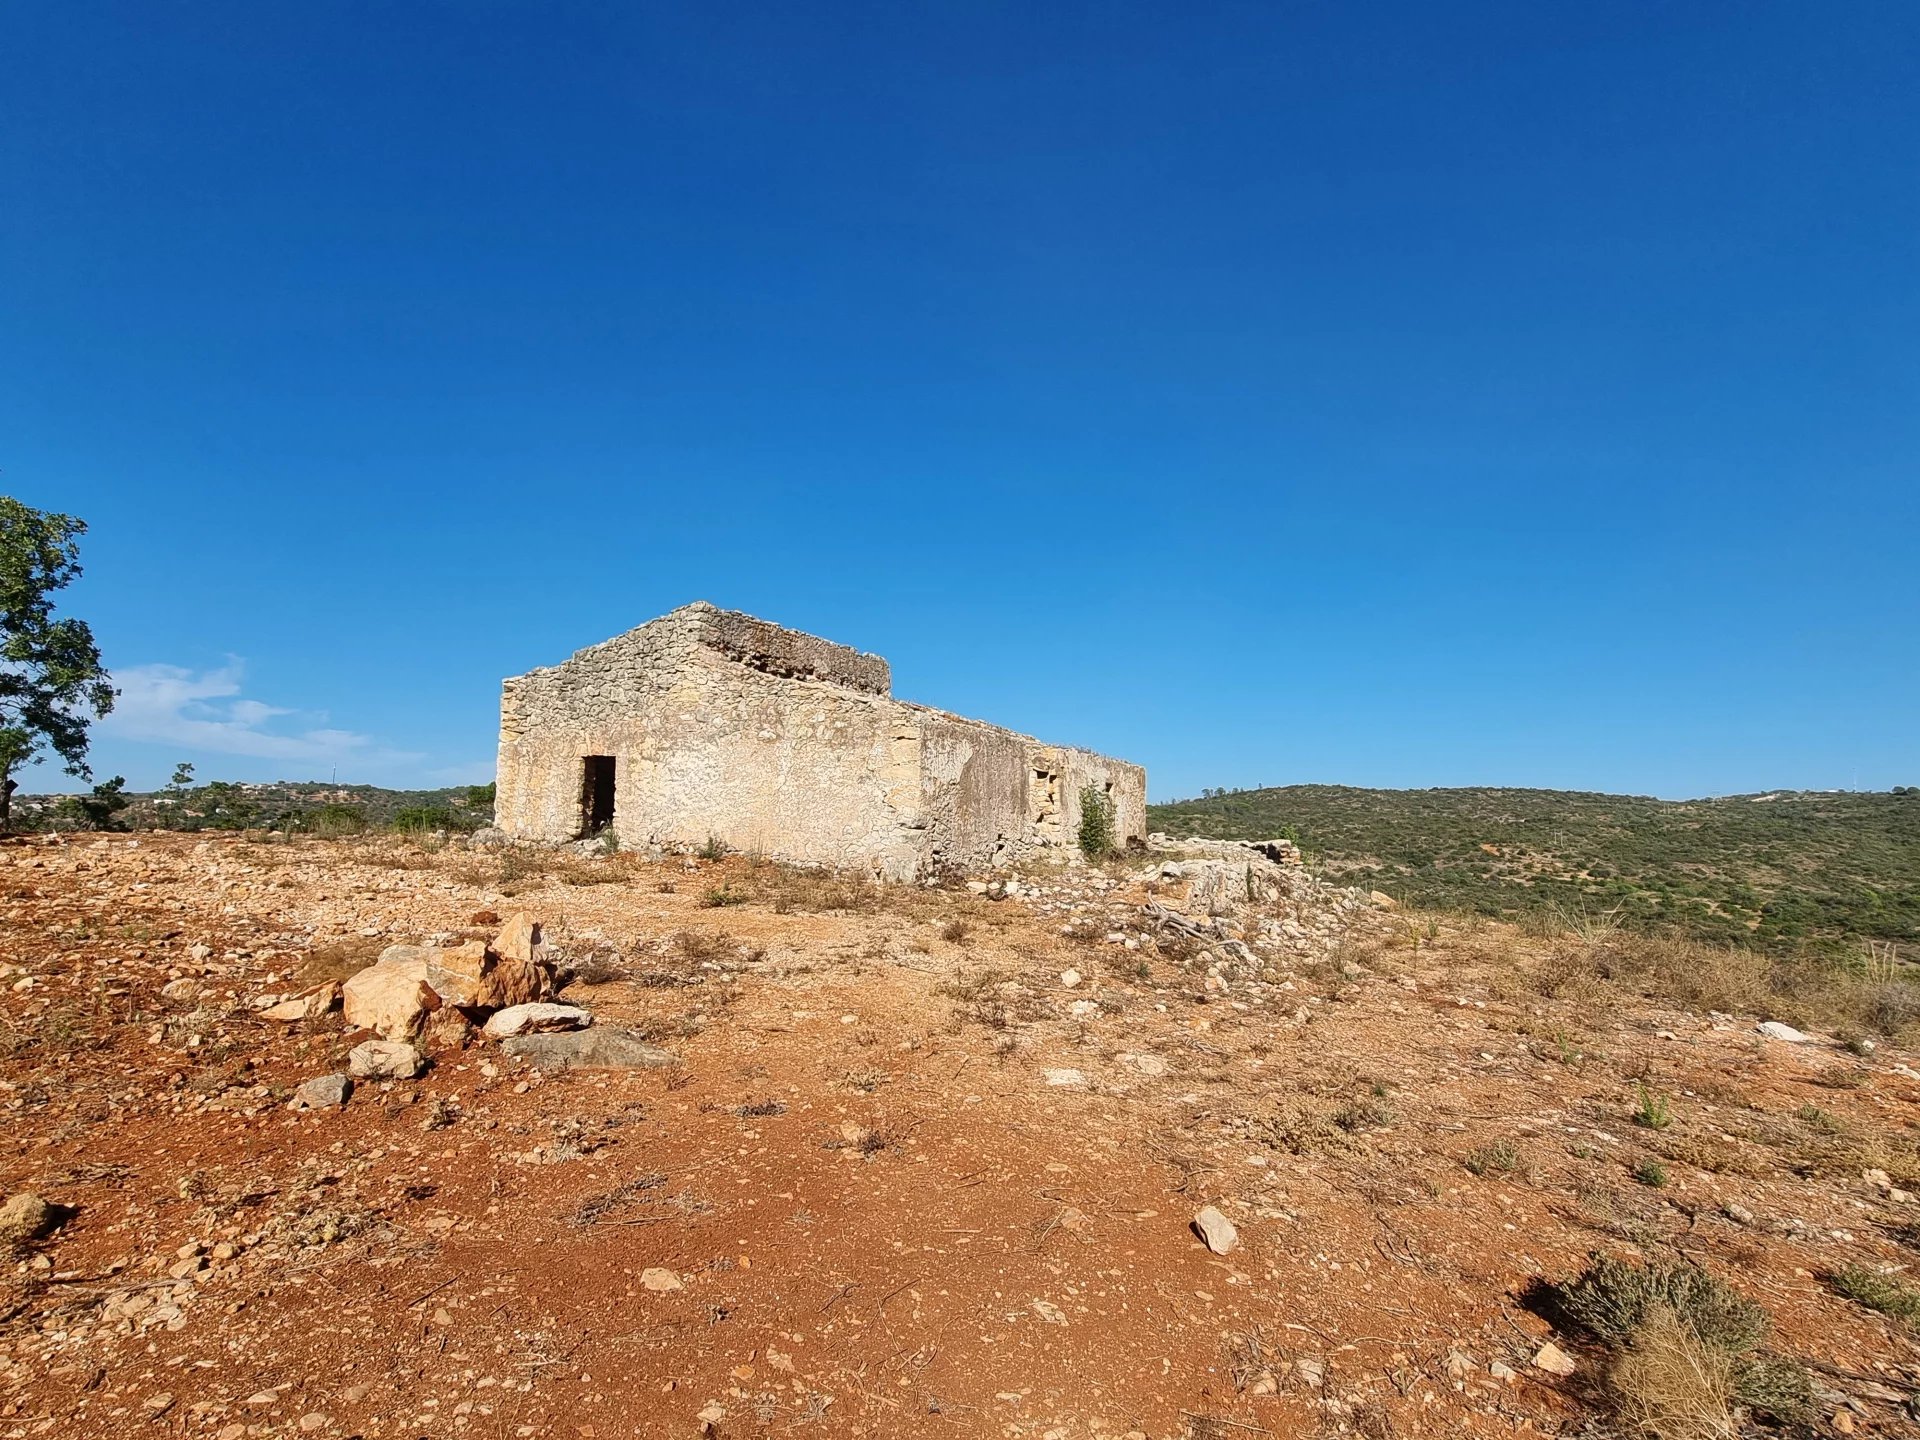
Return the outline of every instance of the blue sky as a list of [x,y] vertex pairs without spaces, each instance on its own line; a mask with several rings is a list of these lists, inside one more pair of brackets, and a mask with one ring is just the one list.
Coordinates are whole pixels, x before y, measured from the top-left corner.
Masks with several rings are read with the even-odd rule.
[[8,7],[0,122],[0,491],[87,519],[86,574],[67,604],[94,624],[124,697],[94,741],[95,769],[151,787],[184,758],[211,776],[442,783],[490,776],[499,681],[699,597],[887,654],[900,695],[1141,760],[1157,799],[1256,783],[1519,784],[1677,795],[1920,783],[1920,185],[1920,114],[1911,93],[1920,8],[1902,3],[1057,5],[68,4]]

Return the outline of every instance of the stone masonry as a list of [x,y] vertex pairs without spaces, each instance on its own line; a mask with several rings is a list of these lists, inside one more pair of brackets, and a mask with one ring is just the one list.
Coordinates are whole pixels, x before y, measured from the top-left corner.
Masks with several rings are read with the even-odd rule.
[[579,653],[565,662],[504,681],[495,822],[512,838],[552,843],[609,833],[624,847],[693,850],[710,841],[782,861],[850,868],[897,880],[1075,853],[1085,788],[1110,797],[1117,841],[1145,840],[1145,774],[1141,767],[890,697],[890,667],[880,658],[699,601]]

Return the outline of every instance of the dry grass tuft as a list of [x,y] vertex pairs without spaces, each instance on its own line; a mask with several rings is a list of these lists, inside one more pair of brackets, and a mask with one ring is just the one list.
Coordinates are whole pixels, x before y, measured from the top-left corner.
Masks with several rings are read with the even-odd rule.
[[1628,1432],[1658,1440],[1722,1440],[1735,1434],[1733,1355],[1709,1343],[1665,1305],[1650,1309],[1609,1372],[1609,1381],[1620,1419]]

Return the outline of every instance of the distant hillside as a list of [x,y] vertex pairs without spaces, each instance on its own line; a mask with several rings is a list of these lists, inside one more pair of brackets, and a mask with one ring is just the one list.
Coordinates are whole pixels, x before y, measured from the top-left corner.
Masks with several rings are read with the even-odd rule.
[[[367,785],[285,781],[258,783],[214,781],[175,789],[125,793],[109,819],[112,829],[232,830],[237,829],[298,830],[319,828],[331,833],[347,833],[359,828],[384,829],[396,823],[467,831],[492,822],[493,786],[457,786],[418,790],[396,790]],[[77,814],[75,797],[49,794],[15,796],[14,823],[19,829],[62,828],[84,823]]]
[[1509,916],[1554,908],[1589,916],[1618,907],[1621,920],[1641,926],[1673,925],[1700,937],[1781,949],[1866,938],[1920,945],[1920,789],[1867,793],[1784,792],[1681,802],[1592,793],[1490,788],[1376,790],[1331,786],[1298,786],[1226,793],[1149,808],[1149,827],[1173,835],[1297,839],[1324,873],[1421,905]]

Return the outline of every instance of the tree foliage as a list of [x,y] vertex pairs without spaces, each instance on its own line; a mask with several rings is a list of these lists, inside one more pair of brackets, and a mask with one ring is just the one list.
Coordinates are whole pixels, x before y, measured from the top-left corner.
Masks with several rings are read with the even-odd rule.
[[84,522],[66,514],[38,511],[10,497],[0,496],[0,830],[8,821],[16,773],[50,749],[70,775],[91,779],[86,761],[89,725],[111,710],[115,694],[90,629],[83,620],[55,617],[53,596],[79,576],[78,539],[87,530]]

